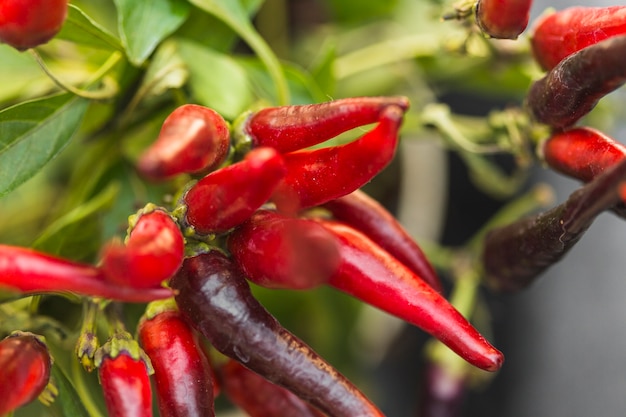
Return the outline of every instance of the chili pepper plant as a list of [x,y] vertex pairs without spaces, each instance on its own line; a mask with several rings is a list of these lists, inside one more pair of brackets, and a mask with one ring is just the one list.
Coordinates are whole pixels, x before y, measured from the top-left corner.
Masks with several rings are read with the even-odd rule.
[[[492,304],[532,285],[556,262],[568,262],[568,254],[601,214],[623,216],[626,193],[626,152],[613,126],[623,113],[614,93],[626,82],[626,11],[623,6],[548,10],[531,19],[532,1],[511,0],[411,1],[152,0],[0,1],[0,356],[11,373],[0,371],[0,414],[10,416],[334,416],[462,416],[471,393],[496,383],[510,362],[496,325],[502,318]],[[447,218],[442,205],[448,194],[444,158],[423,158],[416,149],[457,158],[476,190],[496,203],[498,210],[482,214],[463,243],[451,245],[440,240]],[[399,414],[390,404],[383,382],[372,377],[380,356],[393,349],[400,326],[419,329],[424,338],[399,380],[416,382],[410,408]],[[571,196],[558,202],[548,185],[534,181],[542,169],[572,178]],[[482,114],[462,115],[447,100],[457,94],[495,104]]]

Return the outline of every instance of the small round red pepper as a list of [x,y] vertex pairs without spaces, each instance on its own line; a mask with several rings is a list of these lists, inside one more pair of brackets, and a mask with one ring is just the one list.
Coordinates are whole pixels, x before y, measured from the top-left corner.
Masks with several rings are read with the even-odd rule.
[[491,37],[501,39],[517,39],[520,34],[525,30],[528,24],[530,16],[530,11],[532,4],[532,0],[478,0],[476,8],[476,20],[478,25],[482,31]]
[[21,51],[41,45],[51,40],[61,29],[67,16],[68,0],[3,0],[0,4],[0,42],[5,43]]

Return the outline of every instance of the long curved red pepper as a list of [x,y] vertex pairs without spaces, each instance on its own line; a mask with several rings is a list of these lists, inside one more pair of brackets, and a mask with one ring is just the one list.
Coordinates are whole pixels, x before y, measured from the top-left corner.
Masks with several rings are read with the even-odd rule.
[[259,285],[270,288],[309,289],[327,282],[334,273],[339,263],[339,252],[336,238],[320,225],[312,220],[287,217],[270,210],[259,210],[249,219],[230,233],[227,239],[227,247],[232,256],[249,280]]
[[324,220],[317,220],[340,239],[340,247],[341,263],[336,274],[329,281],[330,285],[367,303],[408,322],[420,328],[439,340],[471,364],[486,371],[497,371],[503,363],[503,354],[496,349],[440,294],[409,269],[362,233],[342,223]]
[[404,264],[437,291],[443,292],[443,287],[434,269],[419,246],[406,230],[390,212],[378,202],[359,189],[352,193],[326,203],[322,206],[329,210],[334,218],[359,230]]
[[214,408],[214,399],[213,374],[208,359],[200,347],[197,335],[184,320],[173,304],[170,308],[165,308],[151,315],[149,306],[148,314],[141,319],[138,328],[138,334],[139,340],[154,369],[154,375],[156,382],[158,404],[161,417],[211,417],[215,415]]
[[491,37],[501,39],[517,39],[520,34],[525,30],[528,24],[530,16],[530,11],[532,4],[532,0],[478,0],[476,8],[476,20],[478,25],[482,31]]
[[553,68],[566,57],[586,47],[610,37],[626,34],[626,6],[597,7],[591,7],[575,6],[544,15],[537,20],[532,29],[531,42],[532,52],[535,59],[544,70],[549,70]]
[[356,387],[301,340],[280,325],[277,321],[252,295],[249,285],[233,261],[217,250],[186,259],[181,269],[169,283],[177,292],[176,301],[185,319],[211,342],[218,351],[240,362],[250,369],[274,383],[287,389],[333,417],[359,416],[364,417],[379,417],[384,416]]
[[283,153],[291,152],[321,143],[342,133],[357,127],[377,122],[380,118],[382,110],[390,105],[397,106],[406,111],[409,107],[409,102],[406,97],[398,96],[396,97],[361,97],[340,99],[328,102],[308,105],[298,105],[264,108],[250,115],[239,128],[239,132],[236,141],[243,142],[251,142],[252,146],[269,146]]
[[253,150],[247,154],[244,160],[210,173],[190,188],[183,197],[183,203],[186,207],[185,220],[199,234],[223,233],[240,224],[248,218],[262,205],[268,200],[286,173],[285,163],[281,155],[274,149],[267,147],[261,147]]
[[172,290],[165,288],[147,288],[139,289],[111,284],[107,281],[103,271],[95,266],[69,261],[30,249],[5,245],[0,245],[0,287],[10,291],[17,291],[24,294],[53,293],[65,293],[70,292],[88,296],[99,297],[128,302],[144,302],[172,297]]
[[310,150],[295,151],[283,155],[287,169],[287,173],[271,198],[281,211],[292,212],[316,206],[351,193],[368,182],[388,165],[394,157],[398,142],[398,136],[405,109],[399,106],[391,105],[383,109],[377,126],[356,140],[343,145]]

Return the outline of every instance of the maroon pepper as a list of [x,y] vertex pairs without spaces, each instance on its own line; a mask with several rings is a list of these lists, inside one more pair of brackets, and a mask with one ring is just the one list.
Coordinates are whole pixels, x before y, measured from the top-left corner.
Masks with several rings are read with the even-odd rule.
[[530,15],[530,11],[532,4],[532,0],[478,0],[476,7],[476,20],[478,25],[482,31],[491,37],[501,39],[517,39],[520,34],[525,30],[528,24]]
[[253,147],[264,146],[269,146],[283,153],[291,152],[321,143],[342,133],[357,127],[377,122],[385,108],[391,105],[399,107],[405,111],[410,107],[407,97],[399,97],[364,97],[340,99],[324,103],[305,105],[297,105],[265,108],[249,115],[238,128],[239,133],[236,139],[240,144],[249,142]]
[[280,325],[276,319],[255,299],[246,280],[234,262],[217,250],[186,259],[183,266],[170,283],[177,292],[176,301],[185,319],[210,341],[219,352],[240,362],[250,369],[274,383],[287,389],[331,416],[337,417],[342,416],[379,417],[383,415],[356,387],[301,340]]
[[328,209],[336,220],[349,225],[363,233],[404,264],[437,291],[443,292],[443,287],[434,269],[419,246],[392,214],[379,203],[361,190],[357,190],[352,193],[324,204],[324,208]]

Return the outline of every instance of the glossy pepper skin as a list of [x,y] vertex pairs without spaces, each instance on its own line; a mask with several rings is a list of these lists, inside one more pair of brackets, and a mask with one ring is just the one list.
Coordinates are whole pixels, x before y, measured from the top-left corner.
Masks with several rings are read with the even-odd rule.
[[126,351],[121,351],[114,357],[105,355],[99,367],[99,378],[103,391],[105,404],[110,417],[152,417],[152,395],[147,367],[142,360],[133,358]]
[[553,68],[566,57],[586,47],[610,37],[626,34],[626,6],[598,7],[591,7],[575,6],[541,16],[536,22],[532,30],[531,41],[532,52],[535,59],[543,70],[549,70]]
[[184,238],[178,226],[171,216],[163,210],[156,209],[145,213],[140,213],[138,219],[132,229],[125,245],[118,241],[112,241],[104,248],[101,266],[108,280],[117,284],[134,288],[143,288],[158,287],[175,273],[182,264],[184,253]]
[[289,391],[270,382],[266,379],[248,369],[235,360],[230,359],[220,368],[219,373],[223,382],[224,392],[230,401],[246,412],[249,416],[258,417],[323,417],[323,415]]
[[182,268],[169,284],[177,291],[176,301],[185,319],[210,341],[219,352],[240,362],[250,369],[276,384],[283,387],[333,417],[361,416],[366,417],[383,415],[357,388],[302,341],[283,327],[252,295],[249,285],[235,263],[219,251],[214,250],[185,260]]
[[396,258],[439,292],[443,292],[442,284],[434,269],[419,246],[406,230],[390,212],[378,202],[359,189],[349,194],[328,202],[322,206],[328,209],[336,220],[349,225],[363,233]]
[[626,82],[626,35],[612,37],[585,48],[567,57],[551,70],[546,76],[532,84],[527,96],[527,105],[531,113],[537,121],[558,129],[563,129],[571,126],[593,109],[601,98],[618,88]]
[[208,359],[200,347],[197,335],[193,330],[183,319],[178,311],[173,307],[156,313],[152,316],[144,316],[139,323],[138,334],[140,343],[152,363],[156,383],[158,407],[161,417],[211,417],[215,415],[214,408],[214,400],[213,373]]
[[4,415],[36,399],[43,391],[49,382],[52,362],[50,354],[47,347],[40,336],[26,332],[15,332],[0,342],[0,415]]
[[142,153],[136,166],[142,175],[153,180],[165,180],[183,173],[198,173],[215,169],[225,160],[228,155],[230,143],[230,133],[228,124],[218,113],[211,109],[203,106],[192,104],[186,104],[177,108],[166,118],[156,141]]
[[262,147],[253,150],[247,154],[244,160],[210,173],[190,188],[183,197],[183,203],[186,207],[185,222],[194,228],[197,233],[202,234],[223,233],[240,224],[248,218],[268,200],[286,173],[286,167],[282,156],[272,148]]
[[334,236],[319,224],[311,220],[287,217],[271,210],[259,210],[249,219],[230,233],[227,239],[227,248],[247,278],[258,285],[270,288],[309,289],[326,283],[334,273],[339,263],[339,251],[337,242]]
[[94,266],[70,261],[26,248],[4,245],[0,245],[0,286],[9,291],[16,291],[23,294],[58,293],[70,292],[90,296],[130,302],[146,302],[158,299],[168,298],[172,296],[171,290],[164,288],[155,288],[139,289],[111,284],[106,278],[102,270]]
[[388,165],[394,157],[398,142],[398,137],[405,109],[391,104],[383,109],[378,123],[373,129],[354,141],[347,144],[311,150],[304,150],[283,154],[287,169],[287,173],[272,197],[280,210],[289,213],[316,206],[351,193],[368,182]]
[[68,0],[3,0],[0,4],[0,42],[5,43],[21,51],[41,45],[51,40],[61,29],[67,16]]
[[530,11],[532,4],[532,0],[477,0],[476,19],[478,25],[482,31],[491,37],[501,39],[517,39],[519,35],[523,33],[528,24],[530,16]]
[[391,105],[399,107],[405,111],[410,107],[407,97],[364,97],[340,99],[328,102],[308,105],[299,105],[264,108],[250,115],[242,124],[239,141],[249,141],[253,147],[264,146],[269,146],[282,153],[291,152],[321,143],[353,128],[377,122],[385,108]]
[[341,263],[336,274],[329,281],[330,285],[352,296],[418,327],[435,337],[471,364],[483,370],[496,371],[503,365],[503,355],[488,342],[443,296],[391,255],[362,233],[342,223],[324,220],[318,221],[340,239]]
[[488,286],[496,291],[509,292],[521,290],[530,285],[540,274],[567,254],[572,247],[577,243],[599,214],[622,201],[620,190],[626,178],[626,159],[612,167],[575,192],[563,203],[547,211],[537,215],[523,218],[506,226],[495,229],[488,233],[485,239],[482,259],[485,271],[485,279]]

